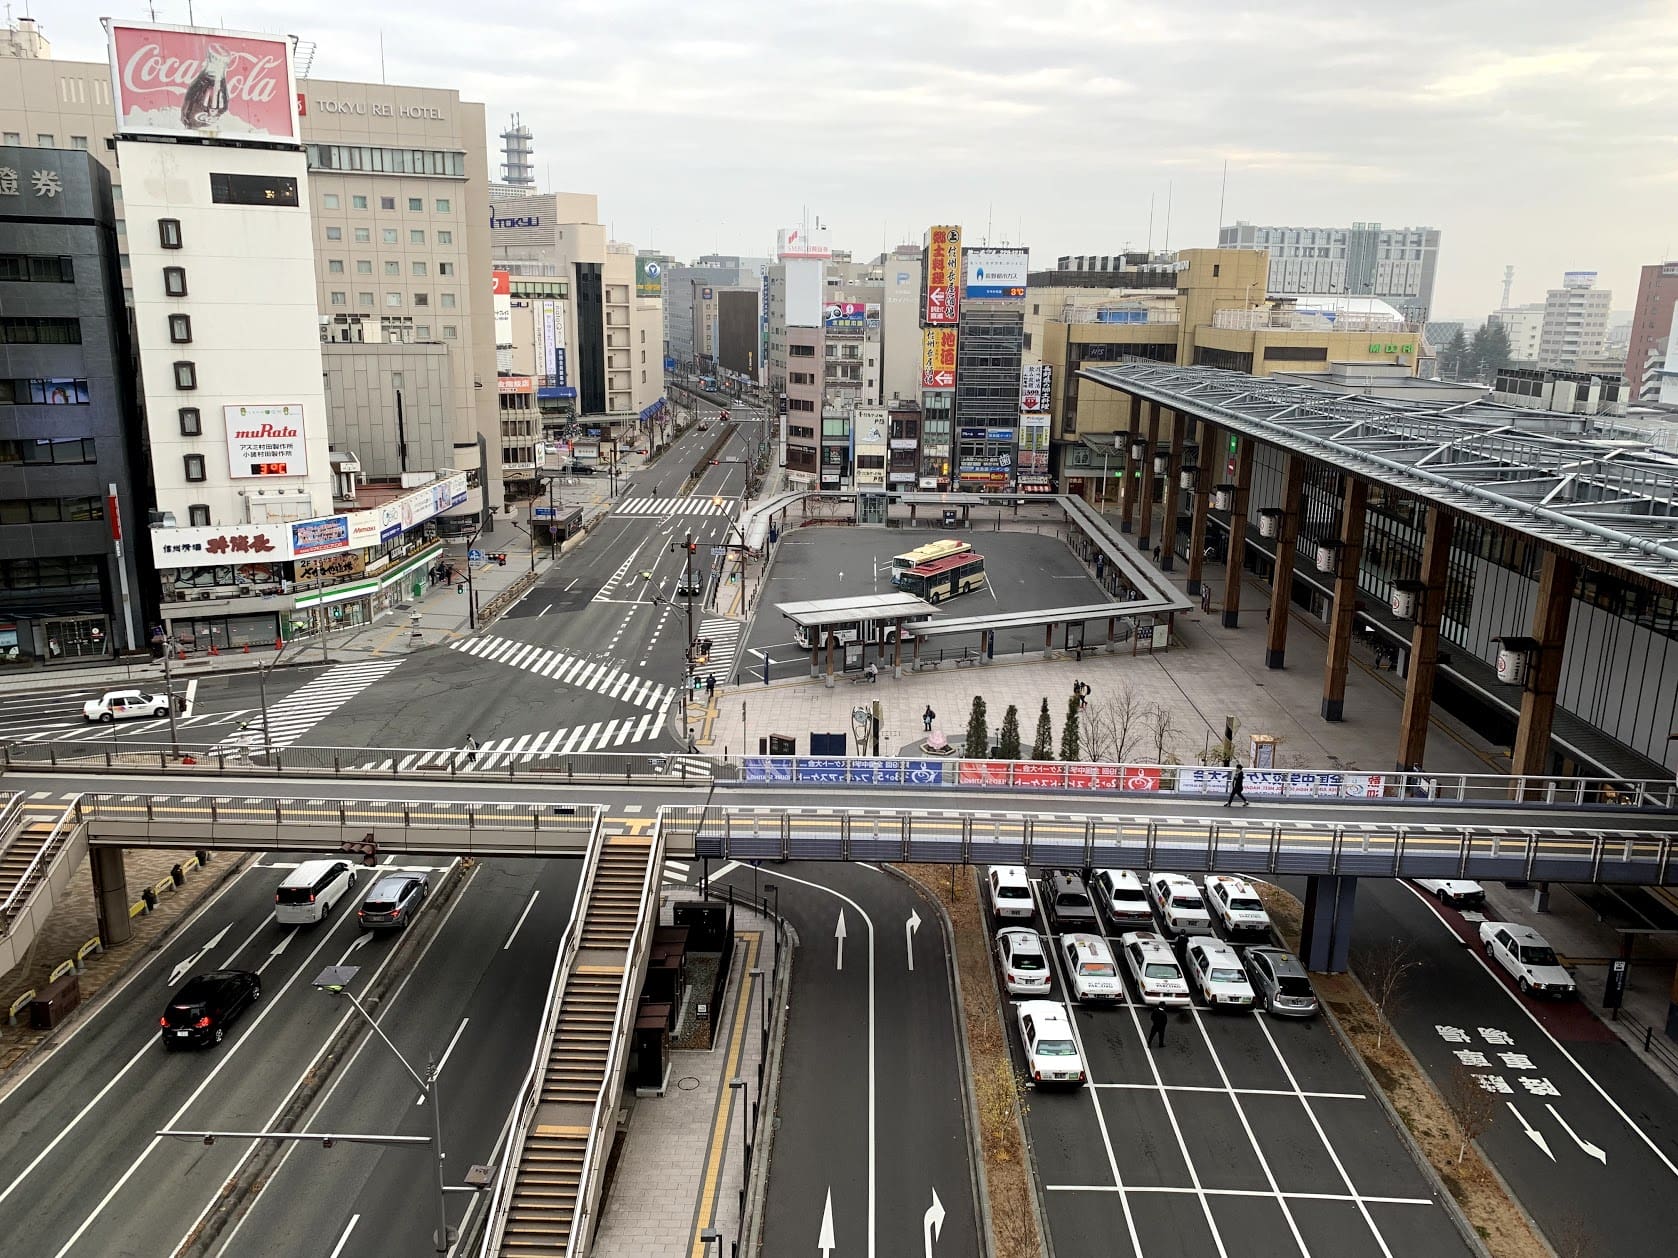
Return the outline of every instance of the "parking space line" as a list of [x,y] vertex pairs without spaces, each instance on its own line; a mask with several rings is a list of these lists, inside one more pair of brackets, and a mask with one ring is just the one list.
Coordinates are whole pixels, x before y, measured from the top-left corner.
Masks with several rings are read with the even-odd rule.
[[[1139,1258],[1144,1253],[1127,1195],[1123,1195],[1123,1182],[1098,1092],[1088,1091],[1116,1190],[1121,1192],[1120,1200],[1131,1245],[1131,1253]],[[1037,880],[1029,880],[1034,903],[1045,928],[1044,934],[1049,940],[1050,963],[1060,976],[1063,992],[1068,996],[1070,1005],[1073,990],[1055,944],[1055,937],[1048,929],[1050,921],[1041,897],[1041,888]],[[1075,1009],[1070,1009],[1067,1021],[1084,1067],[1087,1085],[1091,1061],[1077,1026]]]
[[[1363,1200],[1356,1197],[1356,1189],[1337,1152],[1322,1126],[1310,1100],[1300,1093],[1300,1103],[1327,1152],[1348,1193],[1352,1194],[1358,1210],[1385,1258],[1393,1258],[1391,1250]],[[1298,1090],[1297,1080],[1264,1020],[1259,1018],[1257,1023],[1291,1086]]]
[[1211,1057],[1220,1079],[1228,1092],[1229,1098],[1258,1161],[1267,1183],[1275,1196],[1303,1258],[1310,1258],[1310,1252],[1300,1232],[1296,1221],[1283,1196],[1265,1155],[1251,1126],[1244,1107],[1235,1092],[1214,1045],[1201,1011],[1191,1005],[1190,1012]]

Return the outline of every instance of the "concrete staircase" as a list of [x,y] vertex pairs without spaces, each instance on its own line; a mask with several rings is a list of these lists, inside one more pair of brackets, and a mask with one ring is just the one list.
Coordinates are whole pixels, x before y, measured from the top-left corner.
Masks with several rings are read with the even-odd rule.
[[0,805],[0,974],[8,971],[24,959],[35,936],[50,914],[58,895],[86,851],[86,829],[75,816],[74,807],[29,805],[16,796]]
[[[583,1252],[572,1248],[574,1239],[586,1244],[592,1229],[592,1211],[598,1200],[600,1175],[610,1151],[617,1089],[621,1086],[623,1055],[613,1056],[612,1047],[632,1013],[651,930],[645,924],[655,908],[659,880],[652,876],[657,838],[652,835],[605,835],[584,904],[576,959],[561,994],[534,1113],[524,1139],[498,1249],[502,1255],[563,1255]],[[590,1132],[597,1134],[591,1151]]]

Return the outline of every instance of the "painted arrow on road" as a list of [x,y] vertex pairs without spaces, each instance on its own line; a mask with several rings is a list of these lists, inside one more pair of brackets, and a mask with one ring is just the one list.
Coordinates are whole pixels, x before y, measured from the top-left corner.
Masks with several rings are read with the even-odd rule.
[[832,1251],[836,1246],[833,1227],[831,1188],[828,1188],[817,1246],[823,1258],[831,1258]]
[[837,944],[836,970],[843,971],[843,947],[847,934],[844,912],[841,908],[838,917],[835,935]]
[[921,922],[917,912],[913,908],[909,917],[906,922],[906,940],[908,969],[912,972],[914,968],[914,940]]
[[173,986],[193,968],[207,953],[219,945],[230,929],[230,926],[226,926],[191,956],[177,965],[171,972],[167,982],[168,986]]
[[1598,1146],[1580,1137],[1560,1115],[1556,1110],[1553,1104],[1546,1103],[1546,1107],[1557,1122],[1575,1142],[1584,1153],[1596,1159],[1605,1167],[1607,1160],[1606,1152]]
[[945,1211],[934,1188],[932,1196],[932,1204],[923,1217],[924,1258],[932,1258],[934,1242],[941,1233],[942,1224],[945,1218]]
[[268,966],[288,948],[289,944],[297,935],[297,931],[289,931],[284,934],[280,940],[270,952],[267,958],[256,967],[256,972],[260,974],[264,972]]
[[1531,1126],[1512,1101],[1505,1103],[1521,1124],[1525,1132],[1545,1155],[1553,1162],[1556,1160],[1545,1139],[1541,1133]]

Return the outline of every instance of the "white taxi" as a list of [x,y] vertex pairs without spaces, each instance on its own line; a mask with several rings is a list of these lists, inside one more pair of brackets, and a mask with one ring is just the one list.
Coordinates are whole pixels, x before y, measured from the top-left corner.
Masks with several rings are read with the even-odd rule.
[[1502,965],[1515,980],[1522,993],[1570,997],[1577,994],[1574,978],[1562,964],[1544,937],[1531,927],[1516,923],[1489,921],[1480,924],[1479,931],[1487,956]]
[[1009,927],[997,932],[995,940],[996,953],[1005,988],[1010,995],[1046,995],[1052,986],[1047,956],[1040,937],[1034,930],[1022,927]]
[[1253,1007],[1255,996],[1239,956],[1228,943],[1209,937],[1196,937],[1189,941],[1185,950],[1186,969],[1190,980],[1210,1007],[1214,1009],[1245,1009]]
[[1038,1087],[1054,1084],[1077,1087],[1086,1083],[1085,1066],[1078,1049],[1066,1011],[1061,1005],[1050,1001],[1030,1000],[1017,1005],[1017,1020],[1028,1071]]
[[1141,998],[1146,1004],[1185,1007],[1191,1004],[1189,988],[1176,959],[1165,940],[1153,931],[1135,931],[1121,935],[1121,951]]
[[162,694],[150,694],[137,690],[111,691],[84,704],[84,719],[88,721],[109,723],[122,719],[141,717],[160,718],[168,715],[170,703],[169,696]]
[[1245,880],[1230,875],[1207,875],[1203,880],[1207,902],[1230,936],[1254,934],[1268,936],[1272,924],[1256,890]]
[[1148,891],[1168,936],[1212,935],[1213,931],[1210,917],[1199,889],[1190,879],[1180,874],[1154,872],[1149,875]]
[[1115,961],[1105,939],[1100,936],[1082,933],[1061,935],[1060,943],[1073,995],[1080,1003],[1117,1003],[1123,998],[1123,989]]

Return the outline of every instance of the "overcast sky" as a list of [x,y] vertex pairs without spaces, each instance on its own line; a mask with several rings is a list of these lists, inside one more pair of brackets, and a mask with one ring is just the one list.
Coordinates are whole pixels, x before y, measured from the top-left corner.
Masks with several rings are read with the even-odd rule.
[[[1106,253],[1149,244],[1174,248],[1215,244],[1222,171],[1229,164],[1222,221],[1333,227],[1357,220],[1443,229],[1435,315],[1479,317],[1499,303],[1504,265],[1515,265],[1514,301],[1539,301],[1565,270],[1598,270],[1621,310],[1633,305],[1638,267],[1678,252],[1678,0],[1414,0],[1398,6],[1220,0],[725,0],[570,0],[524,6],[413,0],[391,7],[330,0],[196,0],[197,23],[292,34],[313,43],[315,77],[378,80],[392,82],[451,88],[486,104],[492,133],[516,110],[534,131],[537,177],[544,190],[596,192],[613,237],[688,258],[706,252],[768,254],[776,227],[820,214],[837,245],[868,257],[941,221],[964,224],[970,240],[1029,244],[1037,268],[1066,253]],[[59,58],[104,59],[100,14],[185,24],[188,0],[12,0],[14,17],[32,6]]]

